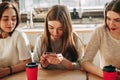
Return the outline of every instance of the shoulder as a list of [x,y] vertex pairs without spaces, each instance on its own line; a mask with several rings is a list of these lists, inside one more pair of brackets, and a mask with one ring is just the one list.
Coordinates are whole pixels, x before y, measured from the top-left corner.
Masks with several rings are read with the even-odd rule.
[[81,41],[80,42],[82,45],[83,43],[83,42],[79,36],[77,32],[73,32],[73,39],[76,44],[79,44],[77,42]]
[[73,32],[73,37],[74,41],[76,41],[80,39],[80,38],[77,32]]
[[96,29],[95,28],[94,33],[98,34],[102,34],[102,35],[107,32],[107,30],[105,26],[103,25],[98,25]]
[[43,37],[43,32],[41,35],[40,33],[37,37],[37,39],[42,39]]
[[22,30],[16,29],[13,33],[14,36],[22,36],[26,35]]
[[97,26],[97,28],[93,31],[92,35],[92,39],[94,43],[94,39],[98,39],[98,41],[104,39],[106,39],[104,38],[109,36],[108,33],[108,29],[104,26],[106,25],[101,25]]
[[74,38],[78,38],[79,36],[77,32],[73,32],[73,36]]
[[102,25],[98,25],[95,30],[98,31],[103,31],[101,32],[106,31],[106,29],[105,25],[101,24]]
[[26,39],[27,41],[27,36],[22,30],[16,29],[12,35],[14,37],[18,39]]
[[37,42],[42,40],[43,38],[43,33],[41,34],[39,34],[36,39]]

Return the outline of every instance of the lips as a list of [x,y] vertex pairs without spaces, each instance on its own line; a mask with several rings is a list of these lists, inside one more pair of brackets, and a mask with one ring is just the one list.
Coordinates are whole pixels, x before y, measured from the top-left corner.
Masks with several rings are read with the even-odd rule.
[[117,29],[115,28],[109,28],[113,31]]
[[59,37],[59,35],[55,35],[52,37],[57,38]]
[[60,37],[54,37],[54,39],[58,39]]

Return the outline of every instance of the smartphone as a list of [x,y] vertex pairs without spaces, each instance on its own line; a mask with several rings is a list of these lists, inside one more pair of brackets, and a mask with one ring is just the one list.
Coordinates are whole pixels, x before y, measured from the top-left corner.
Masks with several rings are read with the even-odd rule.
[[56,52],[46,52],[47,55],[51,56],[55,56]]

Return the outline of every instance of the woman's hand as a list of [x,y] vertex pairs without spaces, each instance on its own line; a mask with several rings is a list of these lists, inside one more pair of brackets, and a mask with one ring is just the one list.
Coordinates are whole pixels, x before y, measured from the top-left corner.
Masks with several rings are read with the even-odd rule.
[[115,80],[120,80],[120,75],[117,75],[117,79]]
[[63,57],[62,54],[47,54],[47,58],[46,56],[47,61],[51,64],[59,64],[63,61]]
[[120,72],[117,72],[117,76],[116,80],[120,80]]
[[40,59],[40,64],[41,62],[42,67],[46,68],[49,64],[49,63],[46,58],[48,56],[46,55],[42,55]]
[[0,78],[1,78],[8,75],[10,72],[9,68],[0,68]]

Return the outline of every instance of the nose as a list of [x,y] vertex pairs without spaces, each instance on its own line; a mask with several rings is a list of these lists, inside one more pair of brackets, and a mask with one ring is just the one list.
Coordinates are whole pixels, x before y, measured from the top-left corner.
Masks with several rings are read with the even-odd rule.
[[11,20],[9,20],[8,23],[8,25],[13,25],[13,21]]
[[115,21],[113,20],[111,20],[109,24],[112,25],[114,25]]
[[54,29],[53,32],[54,36],[55,35],[58,33],[57,29]]

